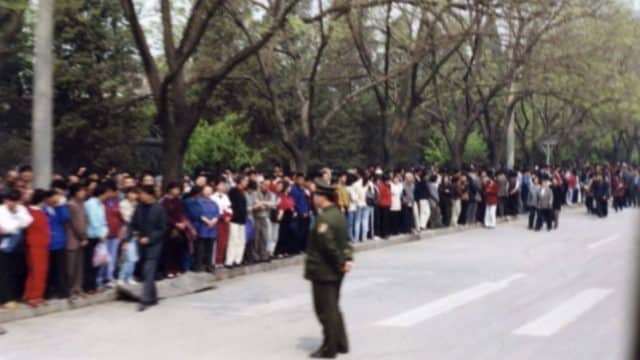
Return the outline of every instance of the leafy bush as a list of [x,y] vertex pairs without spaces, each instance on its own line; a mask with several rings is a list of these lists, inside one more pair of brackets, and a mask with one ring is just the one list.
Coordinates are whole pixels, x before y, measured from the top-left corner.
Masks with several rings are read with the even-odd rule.
[[226,115],[223,119],[215,123],[201,122],[196,128],[190,139],[187,151],[185,155],[184,168],[187,173],[192,173],[197,167],[201,167],[220,170],[225,167],[238,167],[243,164],[247,163],[252,165],[260,162],[262,158],[262,152],[250,148],[246,143],[243,138],[249,131],[249,123],[245,122],[236,114],[231,113]]

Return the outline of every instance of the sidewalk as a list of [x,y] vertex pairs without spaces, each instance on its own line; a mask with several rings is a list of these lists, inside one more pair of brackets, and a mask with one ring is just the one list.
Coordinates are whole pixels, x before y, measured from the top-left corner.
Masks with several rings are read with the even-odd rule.
[[[292,266],[302,265],[304,261],[304,256],[296,256],[266,263],[262,263],[230,269],[217,269],[215,274],[201,273],[189,273],[173,279],[165,279],[157,283],[158,292],[160,299],[175,297],[215,289],[217,282],[241,276],[245,276],[257,273],[271,271]],[[48,305],[33,309],[21,303],[15,310],[0,310],[0,324],[49,314],[64,311],[72,310],[89,306],[123,299],[136,300],[140,291],[140,285],[135,285],[105,291],[93,296],[77,300],[72,302],[67,300],[50,300]],[[405,243],[424,240],[449,234],[462,232],[481,227],[478,225],[465,227],[451,228],[444,228],[425,231],[419,234],[408,234],[396,236],[386,240],[378,239],[354,244],[355,252],[360,252],[374,250]],[[507,222],[504,218],[499,222]]]

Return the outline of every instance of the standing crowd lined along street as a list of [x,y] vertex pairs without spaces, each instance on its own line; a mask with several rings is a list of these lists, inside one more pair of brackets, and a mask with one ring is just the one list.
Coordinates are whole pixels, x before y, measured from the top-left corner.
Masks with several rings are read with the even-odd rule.
[[285,174],[278,165],[268,173],[261,173],[248,166],[218,174],[201,171],[193,178],[185,177],[182,183],[161,184],[161,179],[148,172],[137,176],[111,169],[106,175],[82,168],[68,176],[55,175],[50,189],[33,189],[32,169],[27,165],[7,172],[0,185],[0,302],[2,309],[11,310],[21,301],[33,307],[45,306],[47,299],[75,299],[94,295],[107,287],[144,282],[139,310],[157,304],[155,281],[162,278],[173,278],[190,271],[212,272],[221,267],[231,268],[303,254],[318,232],[317,218],[323,216],[316,203],[319,181],[335,188],[335,209],[344,216],[346,236],[351,243],[444,227],[470,226],[479,223],[490,229],[496,228],[496,218],[527,216],[530,230],[553,229],[559,227],[561,207],[584,205],[590,214],[606,218],[611,202],[615,211],[638,206],[640,183],[639,168],[623,164],[569,167],[542,166],[520,171],[495,171],[468,165],[462,170],[450,170],[428,167],[387,171],[378,166],[340,171],[323,168],[309,174]]

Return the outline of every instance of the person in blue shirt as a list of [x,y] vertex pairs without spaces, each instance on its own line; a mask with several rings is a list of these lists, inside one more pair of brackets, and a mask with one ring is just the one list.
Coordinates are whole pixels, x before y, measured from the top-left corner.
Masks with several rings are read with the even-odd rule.
[[200,211],[198,221],[196,226],[198,238],[196,244],[195,254],[196,262],[196,271],[202,271],[213,272],[215,269],[214,261],[215,257],[215,244],[217,236],[217,223],[220,216],[220,212],[218,206],[212,199],[213,190],[211,186],[205,185],[197,201],[200,206]]
[[87,215],[87,230],[88,244],[84,250],[84,266],[85,272],[83,290],[90,294],[95,294],[97,289],[97,278],[98,268],[93,266],[93,256],[96,246],[101,242],[105,242],[108,234],[108,230],[106,218],[106,211],[104,205],[104,201],[112,195],[111,191],[103,184],[99,184],[95,190],[92,197],[83,204]]
[[290,192],[290,196],[294,199],[295,209],[297,216],[294,220],[295,224],[295,242],[297,250],[302,251],[306,251],[306,245],[310,227],[311,219],[311,208],[305,185],[305,178],[303,174],[300,173],[295,175],[295,182]]
[[47,297],[60,298],[68,298],[70,295],[70,290],[68,278],[66,254],[67,236],[66,229],[67,225],[70,220],[70,213],[63,195],[60,191],[50,191],[47,196],[46,203],[43,209],[48,217],[50,230],[49,257],[48,286],[46,293]]

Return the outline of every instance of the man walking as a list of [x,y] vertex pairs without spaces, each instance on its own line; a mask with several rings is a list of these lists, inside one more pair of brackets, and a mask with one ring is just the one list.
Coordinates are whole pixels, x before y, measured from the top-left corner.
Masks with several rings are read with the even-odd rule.
[[339,211],[334,202],[336,196],[334,188],[323,182],[317,180],[314,203],[320,213],[309,236],[309,244],[305,266],[305,279],[312,281],[313,302],[317,317],[323,328],[324,340],[321,347],[311,355],[311,358],[335,358],[338,353],[345,353],[349,351],[348,342],[343,319],[339,306],[340,289],[345,274],[351,270],[353,265],[353,250],[349,243],[347,223],[343,214]]
[[140,203],[137,207],[133,216],[130,226],[130,232],[138,234],[141,253],[143,262],[143,276],[144,282],[142,292],[140,299],[139,311],[144,311],[149,307],[157,304],[157,293],[155,283],[155,277],[157,269],[158,261],[162,252],[162,248],[166,229],[166,215],[163,207],[156,200],[154,186],[142,186],[140,194]]

